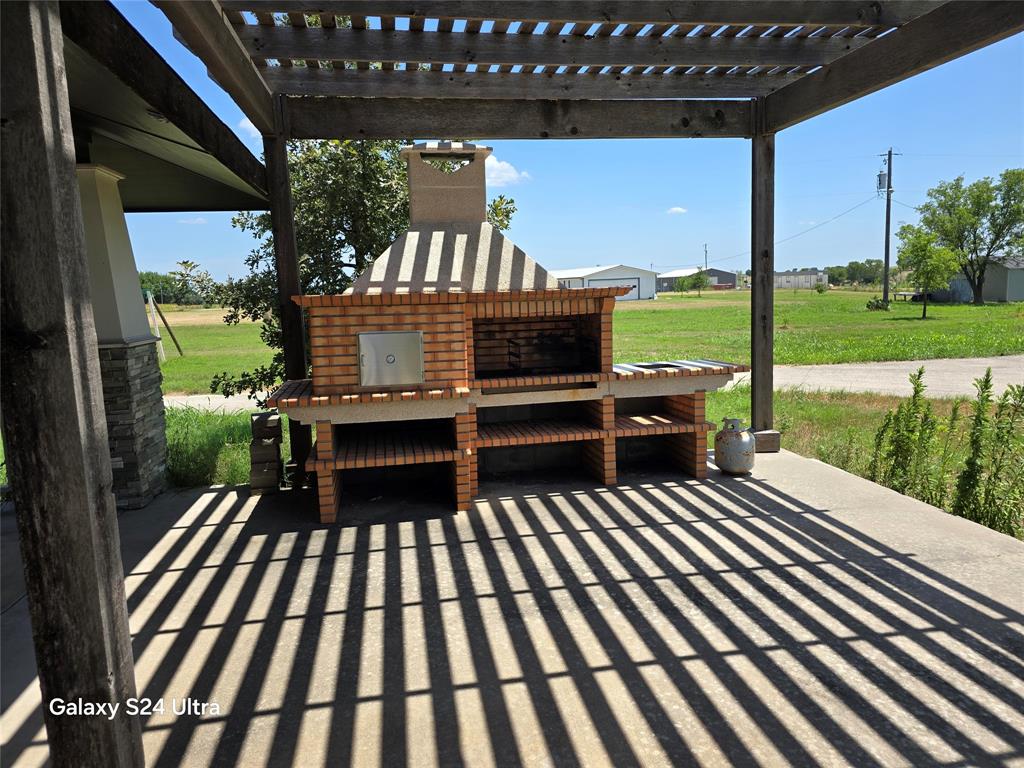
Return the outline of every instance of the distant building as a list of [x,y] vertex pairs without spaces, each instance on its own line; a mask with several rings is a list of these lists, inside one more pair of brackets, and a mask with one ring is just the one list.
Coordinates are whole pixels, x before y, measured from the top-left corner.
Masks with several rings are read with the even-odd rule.
[[812,289],[819,285],[829,286],[827,272],[814,268],[810,269],[794,270],[774,273],[774,289]]
[[[1024,259],[1009,259],[1002,263],[990,263],[986,270],[982,292],[983,300],[993,302],[1009,302],[1024,301]],[[948,291],[939,291],[935,293],[936,300],[967,303],[973,301],[973,291],[965,276],[958,273],[950,282]]]
[[1024,301],[1024,259],[1010,259],[1002,263],[990,263],[986,270],[982,293],[985,301],[1006,302]]
[[630,286],[633,290],[618,300],[655,299],[656,272],[650,270],[620,264],[548,271],[557,279],[562,287],[569,288]]
[[[699,272],[699,268],[694,267],[678,269],[657,275],[657,292],[664,292],[675,291],[675,282],[682,277],[688,277]],[[705,270],[708,276],[711,289],[735,289],[737,277],[734,272],[713,268]]]

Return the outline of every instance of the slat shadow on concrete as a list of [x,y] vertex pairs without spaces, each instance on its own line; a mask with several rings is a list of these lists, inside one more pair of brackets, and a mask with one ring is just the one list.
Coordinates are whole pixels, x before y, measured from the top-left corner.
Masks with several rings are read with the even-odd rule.
[[[739,481],[713,473],[707,483],[640,474],[621,488],[595,489],[583,482],[488,488],[469,514],[416,519],[429,505],[413,501],[380,523],[355,527],[319,526],[281,496],[250,499],[227,488],[197,493],[121,518],[132,630],[141,696],[217,701],[220,716],[154,715],[143,722],[147,760],[154,765],[716,765],[733,764],[974,765],[1024,759],[1024,545],[819,464],[786,453],[761,459],[756,477]],[[4,658],[4,764],[38,764],[47,755],[30,662],[17,671],[8,646]],[[15,604],[3,615],[5,645],[27,630]]]

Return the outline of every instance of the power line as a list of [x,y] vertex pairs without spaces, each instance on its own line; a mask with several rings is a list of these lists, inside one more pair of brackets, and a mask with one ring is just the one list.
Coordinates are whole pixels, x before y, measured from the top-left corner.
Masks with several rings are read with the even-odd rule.
[[[780,240],[776,240],[773,245],[777,245],[788,242],[810,232],[820,228],[839,219],[873,201],[877,199],[875,195],[872,196],[824,221],[817,223],[810,227]],[[708,264],[718,263],[735,259],[750,253],[749,250],[731,256],[708,260]],[[699,267],[699,264],[688,264],[684,265],[652,265],[657,268],[672,268]]]

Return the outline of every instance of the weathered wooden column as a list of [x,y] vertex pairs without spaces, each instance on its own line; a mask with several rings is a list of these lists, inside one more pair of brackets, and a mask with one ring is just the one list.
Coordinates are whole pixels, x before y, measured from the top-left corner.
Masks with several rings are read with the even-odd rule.
[[[271,210],[272,227],[282,332],[286,380],[307,379],[307,364],[302,309],[290,299],[301,292],[292,200],[285,138],[282,131],[273,136],[264,136],[264,150]],[[311,427],[289,419],[291,455],[296,464],[297,484],[305,480],[305,464],[311,448]],[[279,103],[276,109],[278,128],[282,125]]]
[[[86,248],[78,188],[60,20],[56,2],[2,3],[0,40],[6,61],[2,82],[2,224],[2,285],[0,289],[2,379],[0,397],[11,482],[51,758],[55,765],[141,766],[144,762],[138,718],[125,713],[125,701],[136,694],[95,329],[89,293]],[[51,699],[120,705],[114,717],[54,716],[49,709]]]
[[779,451],[780,436],[773,426],[774,242],[774,134],[765,131],[764,98],[754,100],[754,130],[752,138],[751,245],[752,272],[751,287],[751,399],[752,425],[756,439],[756,451],[761,452]]

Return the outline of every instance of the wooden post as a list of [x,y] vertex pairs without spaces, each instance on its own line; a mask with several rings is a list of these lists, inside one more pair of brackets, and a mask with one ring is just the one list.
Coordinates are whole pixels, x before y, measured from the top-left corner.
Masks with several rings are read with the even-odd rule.
[[[280,133],[274,136],[264,136],[264,148],[271,212],[285,367],[285,377],[289,380],[307,379],[307,368],[302,309],[290,298],[301,293],[292,201],[285,137]],[[296,465],[296,486],[303,483],[305,476],[305,464],[311,449],[312,439],[310,426],[289,419],[289,429],[292,459]]]
[[773,429],[773,340],[774,328],[773,309],[774,273],[774,134],[765,131],[764,98],[759,98],[754,101],[754,130],[752,138],[751,249],[752,268],[751,289],[751,339],[752,425],[759,452],[779,450],[780,434]]
[[[60,18],[56,2],[3,3],[0,39],[5,57],[19,65],[3,68],[2,135],[0,162],[2,169],[2,282],[0,306],[2,313],[0,408],[4,415],[4,431],[51,761],[56,765],[142,766],[144,762],[139,720],[126,712],[126,700],[136,693],[96,337],[90,298],[84,229],[78,190]],[[114,717],[54,716],[49,709],[51,699],[118,705]]]

